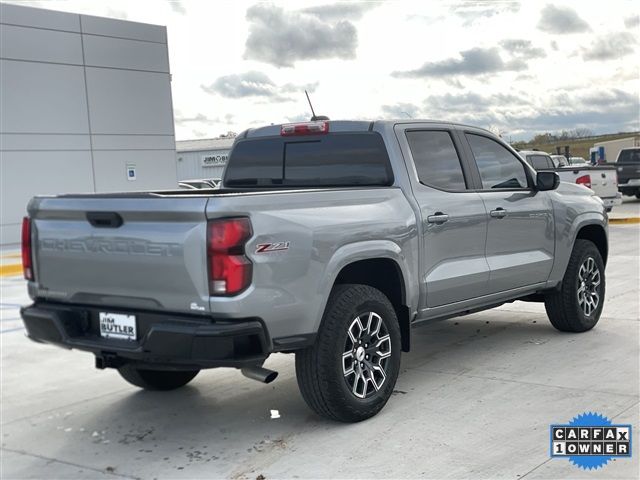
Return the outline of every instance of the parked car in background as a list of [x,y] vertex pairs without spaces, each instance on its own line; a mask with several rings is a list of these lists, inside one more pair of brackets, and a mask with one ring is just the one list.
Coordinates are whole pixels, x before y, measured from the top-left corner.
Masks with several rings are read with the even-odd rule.
[[570,157],[567,161],[566,157],[562,156],[568,164],[558,167],[552,156],[545,152],[536,150],[526,151],[519,151],[520,156],[537,171],[551,170],[557,172],[561,180],[565,182],[579,184],[589,188],[598,196],[603,200],[607,211],[611,211],[614,206],[621,204],[621,195],[618,191],[617,176],[616,168],[612,166],[592,166],[588,164],[582,159],[584,163],[582,163],[578,160],[574,160],[575,164],[570,164],[571,159],[579,159],[582,157]]
[[555,167],[561,167],[569,165],[567,157],[563,155],[549,155],[552,160]]
[[220,187],[221,179],[193,179],[189,180],[183,180],[178,183],[179,187],[185,189],[216,189]]
[[620,151],[616,160],[616,165],[618,177],[618,188],[623,195],[640,197],[640,147],[626,148]]

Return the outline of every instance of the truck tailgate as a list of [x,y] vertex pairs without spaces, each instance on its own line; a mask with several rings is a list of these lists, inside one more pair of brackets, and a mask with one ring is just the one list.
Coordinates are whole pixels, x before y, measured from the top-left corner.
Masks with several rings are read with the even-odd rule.
[[29,205],[34,248],[35,278],[34,293],[36,297],[63,302],[119,308],[129,308],[197,313],[207,313],[209,309],[206,258],[206,224],[205,209],[208,198],[202,197],[164,197],[137,195],[106,196],[89,196],[36,197]]
[[617,173],[615,168],[607,167],[593,167],[589,166],[580,168],[572,167],[563,167],[556,170],[560,177],[561,181],[565,181],[571,183],[579,183],[577,179],[584,179],[588,176],[586,185],[593,190],[595,194],[601,198],[615,198],[618,192],[617,177]]
[[609,198],[616,197],[618,192],[617,177],[617,173],[615,168],[601,167],[594,167],[590,172],[592,188],[598,197],[605,198]]

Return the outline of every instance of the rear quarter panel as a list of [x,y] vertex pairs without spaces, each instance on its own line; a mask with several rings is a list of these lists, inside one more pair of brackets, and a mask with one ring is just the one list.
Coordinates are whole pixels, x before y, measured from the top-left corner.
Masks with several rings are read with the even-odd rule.
[[[396,261],[404,275],[408,298],[417,297],[417,243],[416,218],[400,187],[278,192],[211,199],[205,211],[209,219],[232,216],[247,216],[251,219],[253,234],[246,247],[247,255],[253,263],[253,283],[248,290],[235,297],[210,297],[211,312],[218,317],[229,318],[255,316],[264,319],[272,338],[290,337],[314,333],[319,326],[325,306],[335,279],[343,267],[354,261],[370,258],[390,258]],[[287,249],[259,253],[259,244],[287,244]]]

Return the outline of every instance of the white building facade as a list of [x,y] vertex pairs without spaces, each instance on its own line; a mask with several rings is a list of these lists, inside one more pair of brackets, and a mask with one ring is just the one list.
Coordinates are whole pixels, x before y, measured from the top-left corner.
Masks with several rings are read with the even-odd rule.
[[0,245],[19,242],[21,217],[25,214],[28,201],[33,195],[82,192],[128,191],[177,187],[175,141],[166,27],[4,4],[0,4],[0,210],[1,228]]
[[203,139],[179,141],[176,142],[176,150],[177,170],[178,180],[199,179],[221,179],[228,160],[229,153],[235,138],[216,138],[214,139]]

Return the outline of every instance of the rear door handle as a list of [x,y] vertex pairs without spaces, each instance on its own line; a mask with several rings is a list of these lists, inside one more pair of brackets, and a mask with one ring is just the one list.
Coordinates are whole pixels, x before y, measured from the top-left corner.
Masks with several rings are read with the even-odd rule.
[[490,216],[494,218],[503,218],[507,215],[507,211],[503,208],[502,207],[498,207],[497,209],[490,211]]
[[449,217],[448,215],[441,212],[437,212],[433,215],[431,215],[427,217],[427,222],[433,224],[442,224],[448,221]]

